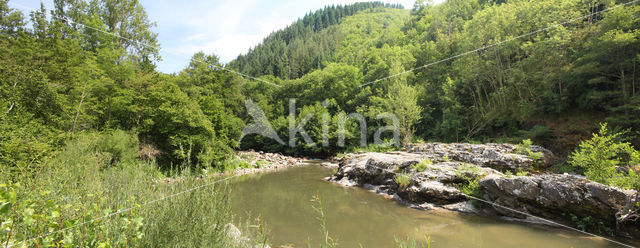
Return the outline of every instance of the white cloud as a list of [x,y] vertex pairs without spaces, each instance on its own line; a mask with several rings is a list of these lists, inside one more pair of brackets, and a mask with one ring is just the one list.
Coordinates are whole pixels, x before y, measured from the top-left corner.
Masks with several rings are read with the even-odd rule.
[[223,62],[227,62],[233,60],[240,54],[246,52],[247,48],[257,45],[264,37],[261,35],[255,35],[243,34],[228,34],[214,40],[195,44],[186,44],[182,46],[172,47],[166,48],[166,51],[173,54],[185,56],[187,59],[195,53],[202,51],[208,54],[217,54]]
[[[195,0],[186,0],[179,2],[172,0],[142,0],[152,20],[158,23],[159,40],[162,45],[161,55],[166,59],[159,63],[159,69],[166,72],[172,72],[180,70],[187,64],[189,59],[195,52],[202,51],[218,55],[223,63],[229,62],[240,54],[246,53],[250,47],[254,47],[261,42],[264,37],[277,30],[282,29],[307,13],[321,8],[327,5],[349,4],[363,0],[335,0],[313,1],[279,0],[270,1],[262,0],[212,0],[207,1]],[[414,0],[391,0],[390,3],[400,3],[406,8],[412,8]],[[437,0],[434,2],[440,2],[445,0]]]
[[183,42],[200,41],[206,39],[207,35],[203,33],[195,33],[197,34],[190,35],[182,39]]

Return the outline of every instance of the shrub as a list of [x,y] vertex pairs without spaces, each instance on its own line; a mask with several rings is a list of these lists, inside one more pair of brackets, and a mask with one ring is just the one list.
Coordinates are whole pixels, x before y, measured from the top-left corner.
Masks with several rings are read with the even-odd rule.
[[510,171],[506,171],[505,173],[505,177],[508,178],[513,178],[513,173]]
[[526,155],[530,158],[536,163],[541,159],[542,159],[543,155],[541,152],[534,152],[531,150],[533,143],[530,139],[526,139],[516,146],[516,153],[524,155]]
[[395,176],[394,180],[401,188],[405,188],[409,186],[410,184],[410,175],[407,173],[399,173]]
[[255,164],[257,168],[261,168],[266,165],[270,165],[271,163],[263,159],[261,159],[257,161],[256,162]]
[[[168,180],[155,164],[139,160],[135,163],[123,163],[118,166],[107,166],[112,158],[104,152],[96,152],[99,143],[105,137],[96,133],[79,133],[52,157],[48,159],[33,178],[25,178],[18,184],[5,179],[0,180],[0,244],[13,247],[152,247],[161,244],[170,247],[235,247],[240,246],[230,243],[225,226],[232,221],[228,196],[229,190],[223,185],[203,187],[220,178],[204,176],[196,177],[191,169],[176,171],[176,179]],[[115,212],[124,209],[128,211]]]
[[463,193],[467,195],[479,197],[481,197],[480,187],[479,183],[477,179],[469,179],[465,185],[464,183],[459,186],[459,190]]
[[231,171],[235,170],[239,168],[246,169],[251,167],[251,165],[247,162],[241,159],[235,158],[231,158],[233,159],[229,159],[225,162],[223,167],[219,168],[218,167],[219,171]]
[[[455,172],[456,174],[463,182],[456,184],[457,188],[464,194],[472,196],[481,197],[481,191],[480,186],[478,182],[479,177],[481,177],[479,167],[474,164],[470,164],[464,163],[459,166]],[[475,203],[475,199],[473,202]]]
[[416,170],[417,172],[421,172],[425,171],[428,167],[428,166],[433,164],[433,162],[427,158],[428,159],[425,159],[421,162],[417,164],[413,165],[412,164],[412,168]]
[[595,231],[601,234],[613,235],[613,229],[610,228],[605,225],[602,221],[598,221],[594,220],[591,216],[580,218],[574,214],[570,214],[571,218],[571,220],[575,223],[577,227],[583,231]]
[[640,163],[640,152],[637,151],[628,143],[620,141],[620,133],[610,133],[607,128],[607,124],[600,124],[600,131],[596,134],[594,133],[591,139],[581,142],[576,150],[569,157],[569,163],[574,166],[584,168],[587,178],[601,183],[628,188],[633,187],[633,175],[624,175],[624,173],[619,173],[617,167],[625,167]]
[[131,162],[135,160],[138,155],[139,145],[138,138],[134,135],[122,130],[113,130],[107,132],[101,136],[99,141],[97,145],[97,148],[99,151],[107,153],[110,157],[110,164],[115,165],[122,162]]
[[[128,212],[113,216],[110,220],[104,219],[98,219],[102,216],[111,214],[112,210],[104,207],[105,199],[93,194],[87,194],[82,201],[69,201],[63,205],[50,198],[52,191],[40,191],[36,194],[23,188],[19,183],[0,184],[0,216],[3,221],[0,225],[0,243],[17,247],[85,247],[89,246],[106,247],[123,247],[134,246],[142,237],[143,218],[139,216],[137,209],[138,205],[131,200],[130,205],[137,207]],[[82,221],[82,228],[71,228]]]

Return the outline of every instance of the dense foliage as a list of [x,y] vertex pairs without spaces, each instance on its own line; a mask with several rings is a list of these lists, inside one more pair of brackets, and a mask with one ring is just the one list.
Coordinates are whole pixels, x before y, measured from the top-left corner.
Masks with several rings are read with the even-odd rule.
[[635,149],[628,143],[622,141],[622,133],[611,133],[608,129],[606,124],[602,124],[598,133],[594,133],[592,139],[581,142],[577,150],[571,154],[569,163],[575,166],[583,167],[586,169],[585,174],[589,179],[606,184],[618,186],[624,188],[640,190],[640,178],[636,170],[640,168],[636,168],[640,161],[640,152]]
[[[1,243],[24,242],[25,246],[52,245],[79,246],[151,246],[158,241],[171,246],[224,245],[223,225],[230,219],[224,194],[207,197],[194,193],[184,201],[165,201],[151,212],[119,214],[111,221],[90,222],[87,229],[66,229],[79,221],[107,216],[113,211],[162,197],[199,184],[196,177],[185,177],[178,186],[157,183],[161,175],[178,167],[191,169],[183,173],[206,173],[201,167],[223,170],[243,166],[230,156],[237,147],[312,156],[367,149],[385,151],[394,145],[392,137],[404,144],[421,140],[454,141],[517,141],[524,140],[518,152],[534,155],[528,147],[534,142],[563,153],[578,147],[569,162],[586,170],[586,176],[600,182],[638,190],[637,164],[640,156],[634,146],[640,145],[640,98],[637,69],[640,58],[640,5],[631,4],[611,9],[630,0],[450,0],[438,5],[418,0],[410,11],[377,2],[328,7],[309,14],[284,29],[273,33],[254,49],[223,66],[215,55],[196,53],[186,69],[172,76],[155,71],[155,63],[160,59],[153,24],[138,0],[54,0],[54,10],[42,8],[27,14],[9,7],[8,0],[0,0],[0,189]],[[250,101],[259,107],[281,141],[254,134],[242,137],[243,126],[254,121],[243,106]],[[221,68],[237,70],[274,84],[242,78]],[[604,120],[610,125],[580,144]],[[477,181],[460,187],[469,194],[475,192]],[[408,178],[397,177],[397,183],[404,186]],[[626,130],[624,137],[608,130]],[[57,233],[37,238],[50,230]],[[426,162],[413,169],[424,170]]]
[[[52,18],[48,19],[44,7],[31,13],[27,20],[21,12],[8,7],[7,0],[0,2],[1,25],[0,32],[0,109],[0,159],[4,165],[19,170],[36,167],[69,136],[83,130],[136,130],[144,147],[149,147],[164,165],[199,164],[203,166],[220,165],[227,157],[232,147],[236,147],[242,126],[238,107],[242,100],[238,79],[212,68],[219,65],[216,57],[195,54],[191,65],[178,75],[162,75],[154,70],[154,61],[159,58],[156,36],[150,29],[154,24],[148,20],[145,12],[138,0],[118,1],[55,1],[56,8],[50,13]],[[118,37],[98,30],[116,33]],[[118,160],[120,155],[113,157]]]
[[[598,122],[608,121],[613,128],[630,128],[630,136],[636,135],[639,128],[637,84],[639,6],[633,4],[596,14],[589,15],[625,2],[597,2],[584,0],[504,1],[453,0],[437,5],[418,0],[411,11],[378,2],[329,7],[309,14],[285,29],[273,33],[254,49],[230,63],[228,67],[262,78],[279,86],[242,78],[217,68],[223,67],[215,55],[195,54],[189,66],[177,75],[164,75],[155,71],[154,62],[158,59],[156,35],[149,30],[153,25],[138,1],[59,1],[48,19],[44,8],[30,13],[29,18],[1,3],[0,71],[1,75],[0,160],[12,168],[34,168],[69,137],[81,130],[132,130],[138,134],[141,146],[166,166],[185,164],[222,167],[231,150],[239,147],[308,155],[332,154],[360,144],[361,123],[366,122],[365,139],[369,144],[377,137],[389,141],[393,136],[389,125],[396,125],[403,144],[417,140],[464,141],[506,140],[515,141],[527,138],[560,151],[568,151],[589,135]],[[247,97],[260,107],[280,138],[286,143],[255,135],[245,136],[239,144],[242,126],[253,121],[242,106]],[[301,134],[289,130],[302,122],[309,139],[299,139]],[[511,39],[567,20],[574,21],[515,39]],[[290,100],[295,97],[295,116],[289,116]],[[131,39],[120,38],[96,30],[106,30]],[[483,49],[477,49],[503,40],[509,41]],[[448,60],[467,51],[474,52]],[[391,112],[397,119],[389,118]]]
[[[270,88],[268,92],[245,91],[245,95],[259,102],[271,119],[287,115],[288,98],[296,98],[298,109],[326,100],[337,103],[328,109],[330,114],[357,112],[367,118],[369,143],[373,141],[374,131],[390,122],[376,118],[378,113],[391,112],[403,119],[399,125],[405,143],[415,139],[449,141],[502,141],[515,142],[527,138],[565,154],[590,135],[599,122],[606,121],[616,129],[630,129],[631,144],[640,145],[640,140],[636,138],[639,128],[637,69],[639,52],[640,6],[634,4],[608,9],[628,1],[545,0],[541,1],[514,0],[505,1],[451,0],[438,5],[419,0],[411,11],[380,8],[365,10],[345,18],[337,25],[329,27],[342,35],[338,46],[320,64],[319,68],[297,78],[275,73],[266,78],[283,86]],[[247,139],[242,146],[272,150],[270,143]],[[569,20],[573,21],[562,25],[556,25]],[[315,33],[325,34],[326,29]],[[233,65],[244,58],[240,57]]]

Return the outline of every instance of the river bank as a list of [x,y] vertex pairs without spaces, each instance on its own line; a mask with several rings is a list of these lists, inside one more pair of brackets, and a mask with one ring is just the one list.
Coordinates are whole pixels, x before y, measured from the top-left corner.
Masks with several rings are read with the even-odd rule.
[[[622,224],[616,223],[616,213],[626,205],[636,192],[603,185],[586,179],[578,175],[549,173],[545,168],[549,167],[554,159],[553,153],[541,147],[532,146],[526,154],[519,152],[517,145],[503,144],[452,144],[431,143],[409,146],[402,152],[348,154],[340,160],[338,171],[328,180],[348,187],[359,186],[395,199],[414,208],[425,209],[445,209],[478,215],[495,216],[506,219],[547,224],[550,223],[531,216],[536,216],[589,231],[634,238],[640,237],[639,222],[629,222]],[[497,205],[483,204],[482,201],[494,203]]]

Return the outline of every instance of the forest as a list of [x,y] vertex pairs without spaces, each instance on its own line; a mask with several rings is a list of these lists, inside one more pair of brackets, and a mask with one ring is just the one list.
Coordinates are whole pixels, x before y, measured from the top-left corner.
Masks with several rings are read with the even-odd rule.
[[[196,53],[187,68],[174,75],[161,74],[154,69],[159,47],[140,44],[157,44],[156,35],[149,30],[152,24],[140,4],[117,1],[75,2],[57,1],[51,18],[47,20],[45,7],[26,16],[3,3],[2,18],[2,146],[0,159],[11,169],[37,163],[79,131],[129,130],[165,164],[178,164],[188,158],[195,165],[220,167],[232,149],[240,147],[305,155],[329,155],[359,144],[357,125],[349,125],[346,147],[338,147],[332,134],[329,147],[287,147],[262,137],[248,136],[238,143],[244,123],[251,121],[244,108],[244,98],[250,98],[262,109],[282,138],[287,136],[287,107],[289,98],[296,98],[299,115],[329,113],[333,121],[341,113],[359,113],[370,119],[371,131],[385,122],[374,118],[379,112],[390,112],[399,116],[404,143],[420,140],[439,141],[501,141],[516,142],[528,138],[566,154],[598,128],[598,123],[607,122],[616,130],[627,131],[629,141],[637,145],[640,100],[636,93],[638,49],[637,6],[631,5],[594,15],[460,57],[383,80],[377,80],[421,66],[613,6],[616,2],[570,1],[522,1],[496,2],[456,0],[437,5],[418,1],[410,12],[380,3],[357,4],[346,7],[330,7],[311,13],[284,29],[273,33],[248,53],[229,63],[228,68],[261,78],[278,86],[241,77],[218,68],[224,67],[215,55]],[[321,139],[319,121],[310,121],[306,129],[315,142]],[[88,25],[136,39],[126,40],[90,29]],[[129,11],[125,16],[113,14],[121,11]],[[320,106],[326,100],[329,107]]]
[[[368,123],[367,140],[372,143],[375,129],[392,124],[378,115],[387,112],[397,115],[401,144],[394,144],[388,132],[384,137],[386,144],[367,149],[398,149],[403,145],[422,142],[517,143],[528,138],[566,158],[606,122],[618,142],[629,142],[631,149],[640,147],[640,31],[640,6],[633,1],[603,0],[449,0],[437,5],[428,0],[418,0],[410,10],[399,5],[376,2],[331,6],[309,13],[282,30],[275,31],[248,52],[223,65],[215,54],[200,52],[193,55],[188,66],[178,73],[164,74],[155,69],[161,59],[154,25],[139,0],[54,0],[54,9],[41,8],[27,13],[11,7],[8,0],[0,0],[0,167],[3,197],[13,199],[10,188],[39,204],[54,197],[34,197],[32,191],[19,191],[19,187],[41,187],[69,183],[69,178],[42,180],[48,175],[74,173],[88,163],[110,174],[117,168],[134,168],[127,178],[155,178],[186,173],[233,170],[244,165],[234,156],[234,150],[255,150],[299,156],[326,157],[360,149],[360,128],[356,120],[347,122],[345,146],[339,144],[338,122],[350,113],[362,114]],[[296,99],[297,124],[307,114],[314,114],[303,128],[316,144],[327,138],[329,145],[310,145],[298,138],[293,147],[259,135],[242,136],[242,129],[253,120],[245,108],[246,98],[258,105],[281,138],[289,138],[289,99]],[[163,224],[141,227],[128,220],[123,227],[158,234]],[[123,188],[114,189],[102,197],[124,199]],[[132,237],[143,246],[161,236]],[[135,192],[137,202],[160,193]],[[323,137],[325,115],[329,117],[328,137]],[[75,177],[76,183],[93,176],[83,174]],[[13,204],[0,206],[0,214],[5,214]],[[57,236],[46,242],[60,242],[68,236]],[[89,189],[97,195],[100,187],[115,187],[106,184]],[[229,71],[237,72],[259,78],[255,80]],[[39,227],[38,231],[23,231],[41,234],[46,228]],[[130,242],[129,237],[121,237],[121,242]],[[2,236],[8,224],[3,222]],[[81,204],[81,197],[71,204]],[[106,205],[96,205],[97,212]],[[85,196],[99,202],[98,197]]]

